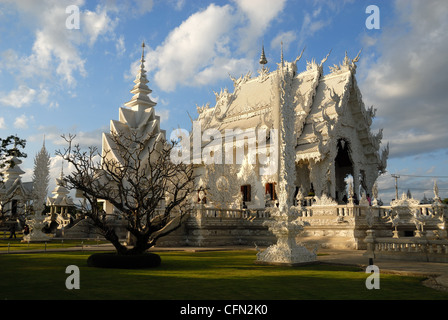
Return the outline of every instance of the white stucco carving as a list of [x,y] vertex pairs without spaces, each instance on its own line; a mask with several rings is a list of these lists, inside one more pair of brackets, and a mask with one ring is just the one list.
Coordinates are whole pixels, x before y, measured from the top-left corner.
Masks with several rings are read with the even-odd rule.
[[27,224],[30,228],[30,232],[29,234],[24,236],[23,239],[24,242],[42,242],[49,241],[51,240],[50,236],[43,232],[42,230],[47,224],[45,217],[40,214],[33,214],[30,219],[27,219]]
[[267,249],[257,254],[257,261],[265,263],[279,263],[296,264],[314,262],[316,259],[316,252],[311,252],[305,247],[296,243],[296,237],[303,229],[303,222],[297,218],[301,210],[296,207],[293,199],[294,193],[294,186],[296,178],[295,167],[295,144],[297,140],[295,122],[294,101],[295,94],[290,88],[293,82],[294,70],[288,63],[279,69],[279,77],[280,99],[279,112],[280,116],[279,137],[279,164],[278,183],[279,187],[278,196],[278,207],[274,206],[269,208],[273,220],[266,222],[270,229],[277,238],[277,243],[268,247]]

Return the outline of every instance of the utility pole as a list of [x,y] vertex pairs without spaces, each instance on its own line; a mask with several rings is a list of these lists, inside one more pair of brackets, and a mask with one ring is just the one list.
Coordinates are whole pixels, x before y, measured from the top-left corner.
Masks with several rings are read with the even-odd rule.
[[400,179],[400,176],[395,174],[390,175],[394,178],[395,178],[395,194],[396,192],[395,200],[398,200],[398,185],[397,181],[399,177]]

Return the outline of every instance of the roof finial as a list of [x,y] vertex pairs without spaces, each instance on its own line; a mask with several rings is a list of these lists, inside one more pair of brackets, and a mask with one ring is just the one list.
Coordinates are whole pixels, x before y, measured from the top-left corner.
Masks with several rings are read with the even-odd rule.
[[264,45],[262,45],[262,51],[261,56],[259,62],[259,63],[263,65],[264,68],[265,63],[266,65],[268,61],[267,61],[264,50]]
[[281,64],[283,67],[284,63],[283,48],[283,41],[281,41]]
[[144,62],[144,52],[145,44],[143,40],[142,43],[141,48],[142,46],[142,52],[141,61]]
[[153,107],[157,104],[151,100],[148,95],[153,91],[147,86],[148,81],[146,77],[145,65],[144,64],[145,60],[144,57],[145,51],[144,53],[145,44],[143,40],[141,45],[142,49],[142,54],[140,62],[140,67],[138,72],[134,81],[135,85],[130,92],[135,95],[131,100],[124,104],[127,107],[135,108],[140,109],[144,109],[149,107]]

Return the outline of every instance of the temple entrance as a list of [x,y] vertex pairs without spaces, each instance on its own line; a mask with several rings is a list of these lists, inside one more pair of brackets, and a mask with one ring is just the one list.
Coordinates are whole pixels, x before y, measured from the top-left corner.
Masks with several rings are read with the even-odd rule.
[[344,203],[349,196],[347,193],[347,184],[346,180],[349,176],[353,176],[353,163],[350,156],[349,151],[350,146],[348,142],[343,139],[339,139],[337,145],[337,154],[335,158],[335,167],[336,189],[336,200],[340,203]]

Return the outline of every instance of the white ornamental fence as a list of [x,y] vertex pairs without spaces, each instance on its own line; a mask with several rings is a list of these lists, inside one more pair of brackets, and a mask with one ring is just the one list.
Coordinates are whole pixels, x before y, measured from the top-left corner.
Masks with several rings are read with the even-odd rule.
[[424,233],[419,237],[405,237],[401,238],[379,237],[375,237],[374,230],[368,230],[365,241],[367,244],[367,250],[366,255],[373,258],[379,258],[399,260],[419,261],[428,262],[448,262],[448,239],[427,239]]

